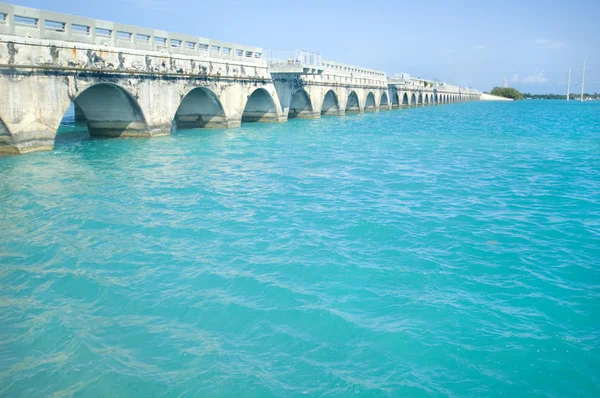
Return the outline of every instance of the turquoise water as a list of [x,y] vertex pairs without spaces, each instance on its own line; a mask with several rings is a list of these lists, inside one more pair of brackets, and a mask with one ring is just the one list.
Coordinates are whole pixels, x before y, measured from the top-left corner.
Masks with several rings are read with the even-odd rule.
[[0,396],[186,396],[225,397],[314,396],[423,397],[500,396],[600,396],[600,103],[524,101],[516,103],[468,103],[278,124],[246,124],[240,129],[182,131],[157,139],[82,139],[76,128],[65,126],[53,152],[0,158]]

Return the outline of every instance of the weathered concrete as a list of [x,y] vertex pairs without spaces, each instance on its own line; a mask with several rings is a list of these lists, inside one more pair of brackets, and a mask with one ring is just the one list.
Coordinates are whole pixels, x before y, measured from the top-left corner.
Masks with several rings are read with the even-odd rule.
[[92,136],[115,137],[151,137],[169,134],[173,128],[235,128],[243,122],[282,122],[292,118],[309,118],[396,109],[401,107],[476,99],[468,90],[412,78],[390,79],[381,71],[321,60],[317,53],[298,52],[291,58],[283,61],[267,60],[262,49],[241,45],[47,12],[24,7],[0,4],[0,138],[0,153],[22,153],[52,149],[57,130],[68,107],[74,102],[77,120],[85,120]]

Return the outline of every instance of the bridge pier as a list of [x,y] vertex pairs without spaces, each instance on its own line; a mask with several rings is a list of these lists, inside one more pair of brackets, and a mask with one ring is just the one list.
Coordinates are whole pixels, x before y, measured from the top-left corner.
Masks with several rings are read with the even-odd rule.
[[84,114],[80,107],[76,104],[74,104],[74,117],[75,121],[85,121],[86,119]]

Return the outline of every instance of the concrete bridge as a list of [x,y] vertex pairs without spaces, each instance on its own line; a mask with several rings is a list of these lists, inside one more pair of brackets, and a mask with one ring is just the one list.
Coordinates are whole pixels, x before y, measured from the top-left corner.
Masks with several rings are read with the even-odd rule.
[[264,49],[191,36],[54,13],[0,3],[0,153],[23,153],[52,149],[58,128],[67,109],[74,103],[77,117],[84,118],[91,136],[118,137],[150,137],[170,134],[173,128],[236,127],[245,122],[282,122],[295,117],[305,118],[387,110],[406,106],[425,105],[478,99],[478,92],[405,76],[388,80],[384,72],[321,60],[318,54],[297,51],[287,60],[266,59]]

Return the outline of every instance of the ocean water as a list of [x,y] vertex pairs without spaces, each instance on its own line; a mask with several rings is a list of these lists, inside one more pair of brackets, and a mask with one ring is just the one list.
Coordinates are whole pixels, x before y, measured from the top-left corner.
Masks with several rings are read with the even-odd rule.
[[244,124],[240,129],[179,131],[168,137],[151,139],[85,139],[78,126],[66,119],[54,151],[0,158],[0,397],[119,397],[142,396],[261,397],[327,396],[404,397],[600,397],[600,102],[523,101],[514,103],[466,103],[279,124]]

